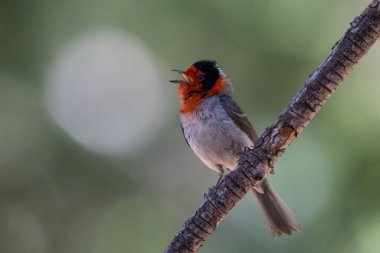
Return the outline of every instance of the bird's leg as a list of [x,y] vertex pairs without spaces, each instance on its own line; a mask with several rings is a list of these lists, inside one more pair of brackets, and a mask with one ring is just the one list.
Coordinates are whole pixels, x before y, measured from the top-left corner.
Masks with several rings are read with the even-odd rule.
[[222,166],[220,164],[218,167],[217,165],[219,177],[215,186],[215,187],[219,186],[219,185],[221,182],[224,176],[224,170]]
[[[217,168],[219,177],[215,186],[213,187],[209,187],[209,191],[213,190],[211,189],[218,186],[219,186],[224,176],[224,170],[222,166],[220,165],[216,165],[216,170]],[[204,198],[206,195],[205,193]]]

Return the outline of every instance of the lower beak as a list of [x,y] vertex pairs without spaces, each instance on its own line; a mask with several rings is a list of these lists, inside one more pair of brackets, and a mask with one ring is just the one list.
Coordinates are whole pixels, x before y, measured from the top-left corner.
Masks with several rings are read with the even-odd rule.
[[177,69],[173,69],[172,71],[179,73],[183,79],[181,80],[170,80],[171,83],[183,84],[187,84],[190,80],[191,82],[191,78],[186,75],[185,71]]

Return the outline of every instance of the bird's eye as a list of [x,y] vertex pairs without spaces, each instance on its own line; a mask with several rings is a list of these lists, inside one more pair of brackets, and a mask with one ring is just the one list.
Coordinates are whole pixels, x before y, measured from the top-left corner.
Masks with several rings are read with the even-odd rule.
[[205,78],[205,76],[201,74],[197,75],[197,80],[199,81],[203,81]]

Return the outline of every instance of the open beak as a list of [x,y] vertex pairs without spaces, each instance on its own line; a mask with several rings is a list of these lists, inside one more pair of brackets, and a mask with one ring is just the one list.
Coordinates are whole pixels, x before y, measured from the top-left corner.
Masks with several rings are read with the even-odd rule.
[[170,80],[171,83],[184,84],[186,84],[191,81],[191,78],[190,77],[186,75],[185,71],[177,69],[173,69],[172,71],[179,73],[183,79],[181,80]]

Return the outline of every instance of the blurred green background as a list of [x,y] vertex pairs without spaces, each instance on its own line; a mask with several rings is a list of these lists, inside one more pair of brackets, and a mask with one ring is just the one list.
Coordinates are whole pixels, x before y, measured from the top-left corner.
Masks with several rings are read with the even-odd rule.
[[[369,0],[276,1],[272,0],[237,1],[217,0],[202,1],[80,0],[57,1],[37,0],[0,0],[0,253],[84,253],[161,252],[201,202],[204,194],[216,181],[217,175],[205,167],[189,149],[183,139],[179,125],[176,87],[166,81],[178,77],[169,69],[186,68],[198,59],[215,59],[233,81],[235,97],[260,133],[271,124],[302,86],[307,77],[324,60],[333,44],[339,39],[355,16],[367,6]],[[265,228],[256,204],[249,195],[239,203],[199,252],[335,252],[357,252],[376,253],[380,251],[380,183],[380,80],[378,75],[380,47],[376,44],[348,77],[344,84],[288,150],[276,167],[276,176],[270,177],[271,182],[297,215],[303,227],[302,231],[290,237],[271,238]]]

